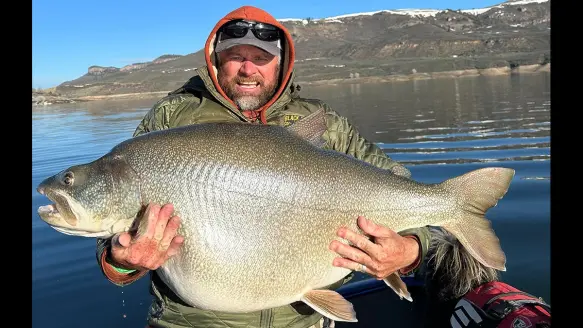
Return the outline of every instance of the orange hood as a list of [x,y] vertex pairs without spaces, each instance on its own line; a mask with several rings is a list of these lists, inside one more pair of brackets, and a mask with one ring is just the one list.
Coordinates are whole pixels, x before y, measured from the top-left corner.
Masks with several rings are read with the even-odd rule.
[[282,45],[284,49],[284,53],[281,62],[281,67],[283,79],[280,82],[279,87],[273,97],[261,108],[249,113],[243,113],[252,118],[260,117],[262,122],[266,124],[265,115],[265,111],[277,100],[284,90],[290,78],[292,72],[295,59],[295,51],[292,39],[288,30],[273,17],[268,13],[258,8],[250,6],[243,6],[229,13],[218,22],[210,33],[205,45],[205,59],[209,74],[215,87],[220,94],[237,108],[236,104],[230,99],[226,95],[220,86],[217,79],[217,71],[214,51],[214,47],[216,35],[220,27],[231,20],[240,19],[246,19],[273,25],[281,29],[285,35],[285,39]]

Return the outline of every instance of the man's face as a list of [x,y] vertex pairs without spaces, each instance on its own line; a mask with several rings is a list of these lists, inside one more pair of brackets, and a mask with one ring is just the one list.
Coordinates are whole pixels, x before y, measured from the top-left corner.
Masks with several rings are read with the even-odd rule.
[[228,97],[231,99],[239,106],[240,110],[254,110],[258,109],[269,101],[275,93],[278,85],[279,67],[278,58],[267,52],[254,46],[248,45],[238,45],[230,48],[219,53],[220,65],[218,71],[218,80],[219,84]]

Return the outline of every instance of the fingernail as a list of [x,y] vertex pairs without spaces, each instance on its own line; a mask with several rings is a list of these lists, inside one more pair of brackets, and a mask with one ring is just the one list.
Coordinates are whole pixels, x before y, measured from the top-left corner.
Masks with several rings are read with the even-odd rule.
[[341,237],[344,237],[346,233],[346,229],[345,228],[341,228],[337,230],[337,235]]
[[329,249],[333,251],[337,250],[336,249],[335,243],[334,241],[329,244]]

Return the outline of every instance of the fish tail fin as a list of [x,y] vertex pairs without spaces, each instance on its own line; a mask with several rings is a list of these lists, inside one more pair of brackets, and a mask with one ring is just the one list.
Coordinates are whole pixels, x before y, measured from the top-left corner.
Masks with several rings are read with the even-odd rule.
[[471,255],[484,265],[502,271],[506,270],[505,264],[506,258],[499,241],[491,226],[491,222],[485,218],[485,212],[492,207],[496,206],[497,202],[505,195],[514,176],[515,170],[508,168],[493,167],[489,168],[478,169],[457,177],[444,181],[441,186],[457,195],[461,196],[462,210],[458,217],[453,217],[440,226],[455,236]]

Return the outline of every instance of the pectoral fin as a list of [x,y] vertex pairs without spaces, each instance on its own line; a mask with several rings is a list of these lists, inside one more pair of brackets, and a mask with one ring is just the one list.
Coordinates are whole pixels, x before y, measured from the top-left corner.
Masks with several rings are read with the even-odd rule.
[[411,302],[413,301],[409,292],[408,292],[406,284],[404,283],[398,273],[395,272],[384,279],[383,280],[401,299],[405,298],[407,300]]
[[343,296],[336,292],[331,290],[313,290],[306,293],[300,300],[305,303],[324,316],[334,321],[357,322],[356,315],[352,303],[346,300]]

